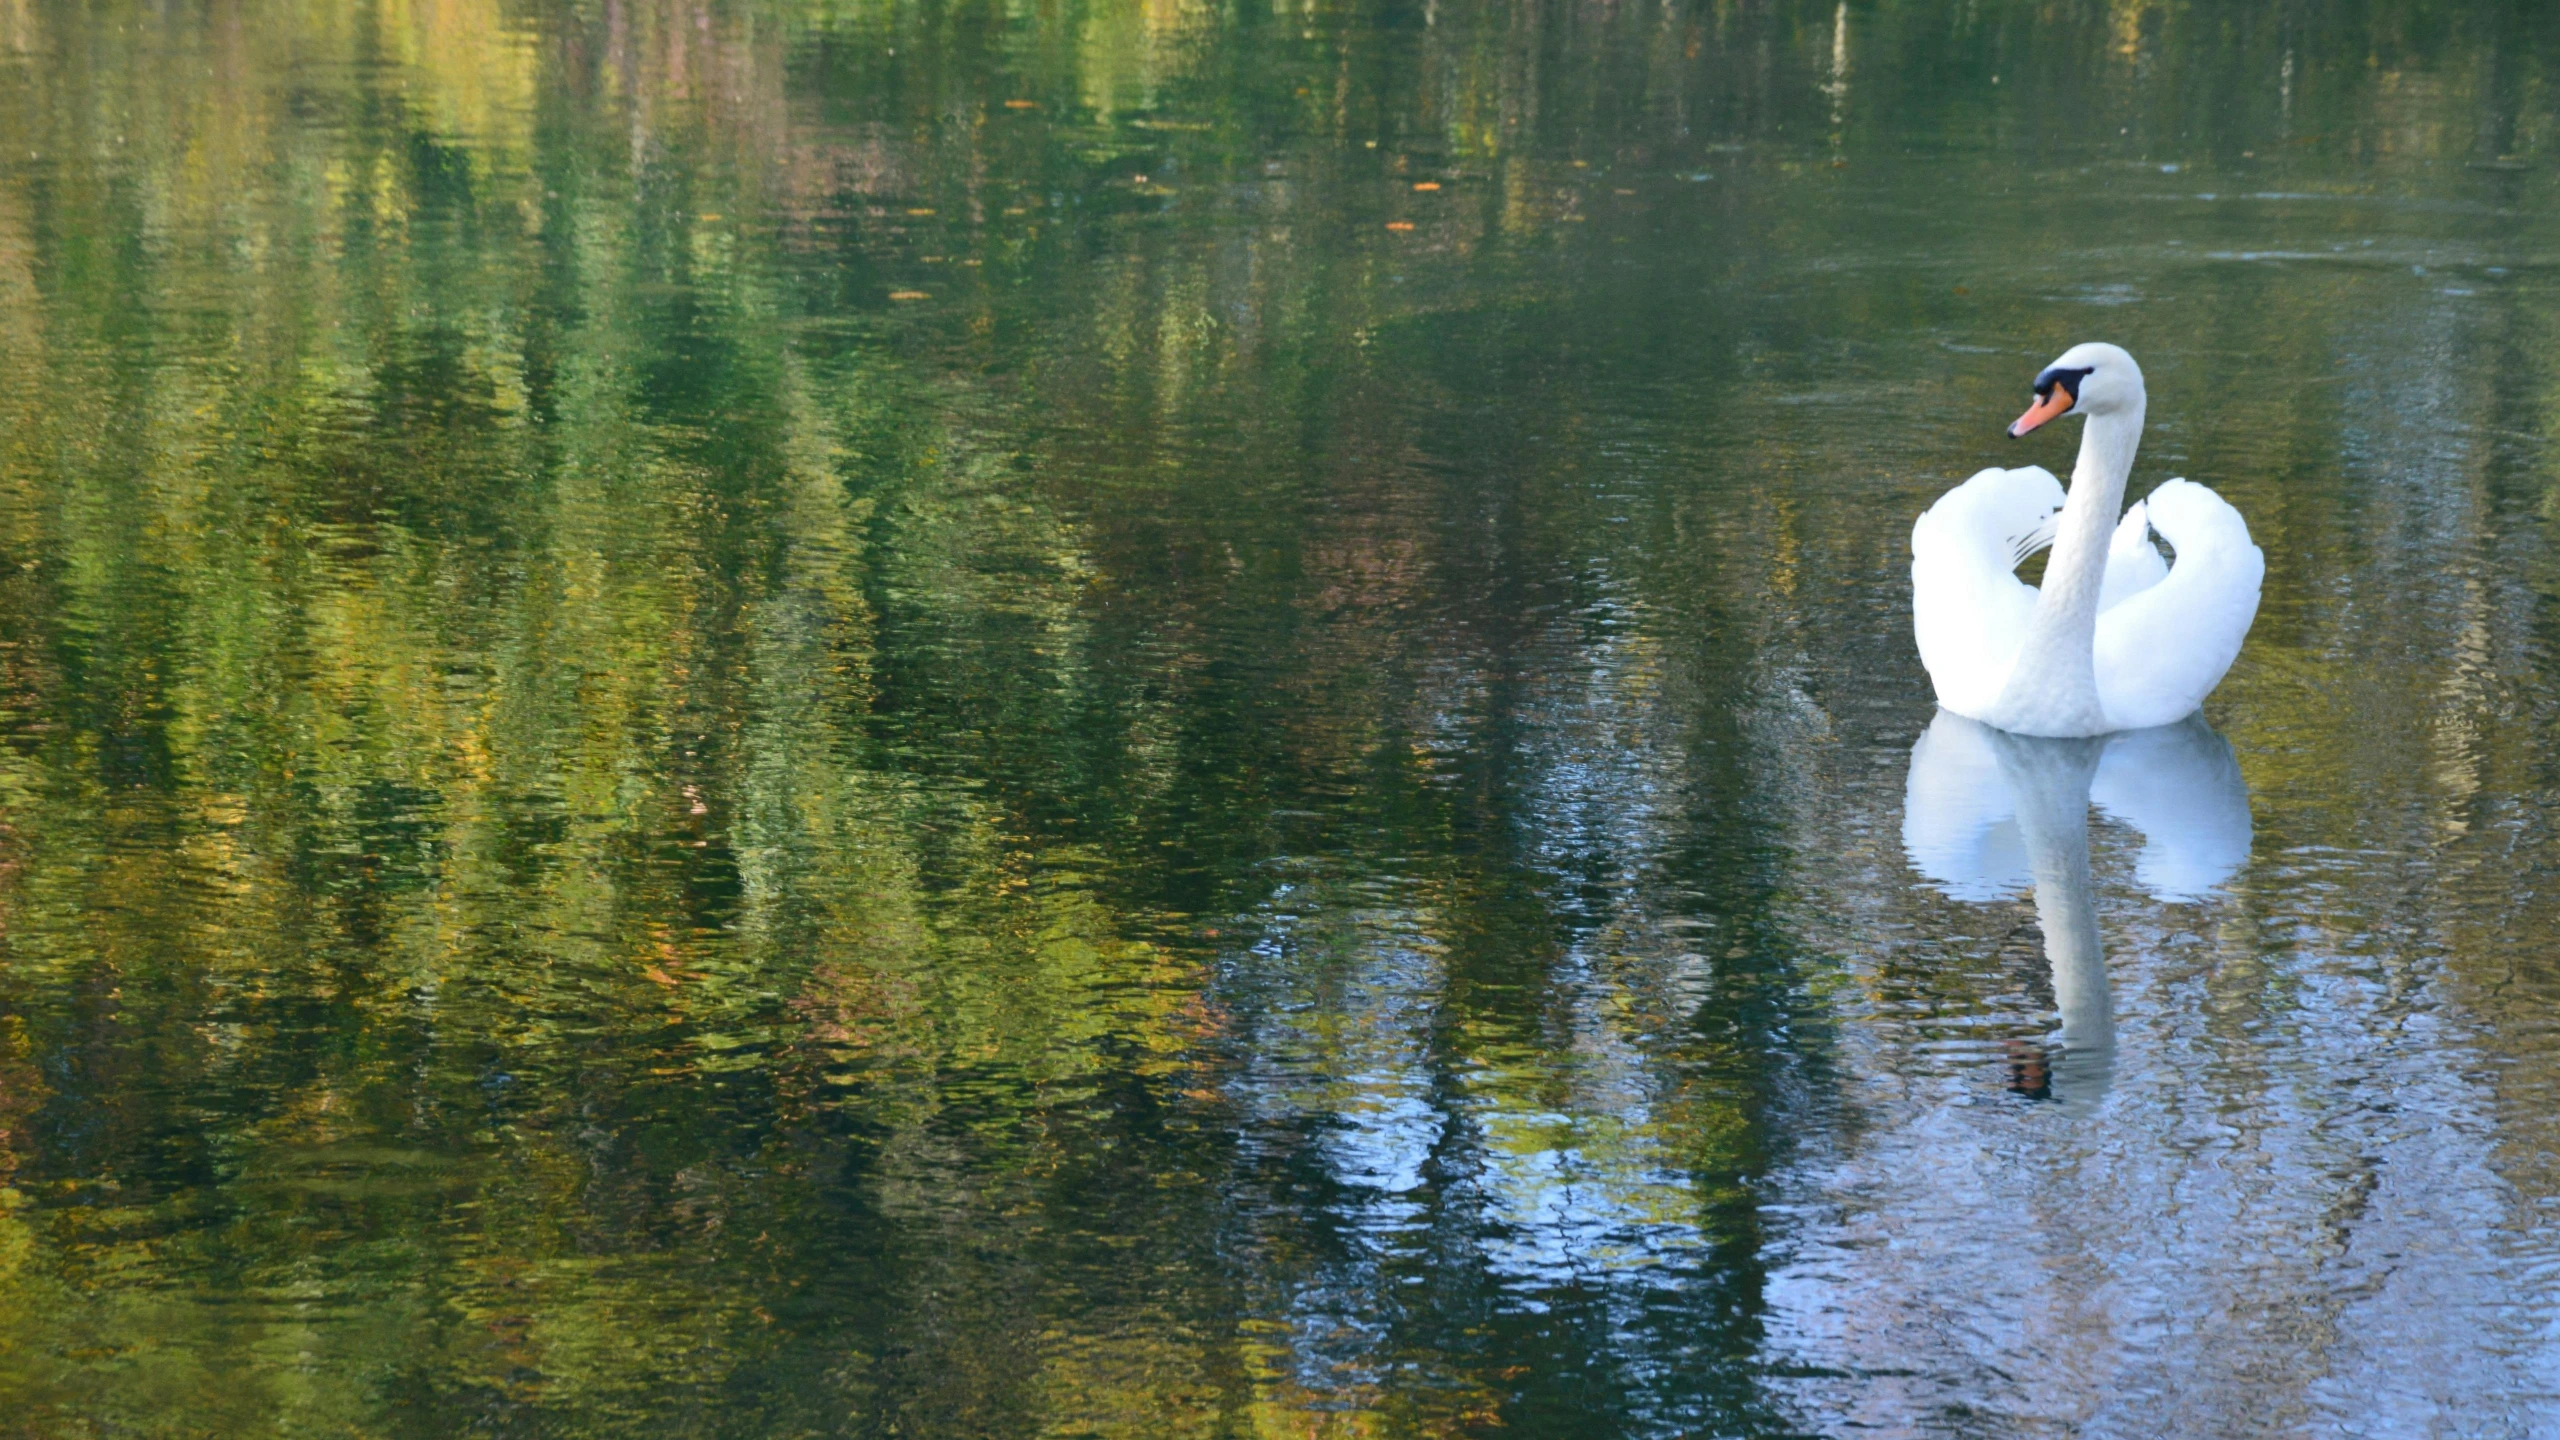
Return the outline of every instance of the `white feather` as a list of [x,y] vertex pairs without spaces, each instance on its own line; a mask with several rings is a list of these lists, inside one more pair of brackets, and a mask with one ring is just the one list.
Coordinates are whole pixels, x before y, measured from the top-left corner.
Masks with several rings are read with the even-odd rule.
[[2207,487],[2178,478],[2161,486],[2145,501],[2151,524],[2177,552],[2163,580],[2100,614],[2093,646],[2102,709],[2115,729],[2135,729],[2172,723],[2197,710],[2235,660],[2256,613],[2265,561],[2238,512]]
[[2007,678],[2035,606],[2037,592],[2013,573],[2039,531],[2049,544],[2051,519],[2065,501],[2062,484],[2041,466],[2016,469],[1985,469],[1940,498],[1915,524],[1911,539],[1915,634],[1923,663],[1935,682],[1941,702],[1961,714],[1991,704]]
[[2129,508],[2112,536],[2098,604],[2101,614],[2125,600],[2146,591],[2166,577],[2169,566],[2152,541],[2147,502],[2139,502]]

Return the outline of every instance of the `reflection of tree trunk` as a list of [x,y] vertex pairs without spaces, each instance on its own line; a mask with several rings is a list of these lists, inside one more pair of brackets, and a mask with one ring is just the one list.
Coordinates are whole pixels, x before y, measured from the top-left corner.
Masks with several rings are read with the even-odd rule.
[[2110,999],[2095,910],[2090,857],[2088,813],[2090,787],[2105,739],[2052,740],[2017,736],[1995,731],[1992,735],[2002,770],[2017,805],[2016,815],[2034,879],[2035,902],[2062,1024],[2060,1039],[2065,1053],[2056,1081],[2075,1073],[2103,1088],[2103,1070],[2087,1062],[2101,1060],[2113,1046]]
[[2519,58],[2530,53],[2531,41],[2524,24],[2523,7],[2501,7],[2500,13],[2486,23],[2496,38],[2479,48],[2484,73],[2476,87],[2479,98],[2474,147],[2475,161],[2493,163],[2515,155],[2526,74]]

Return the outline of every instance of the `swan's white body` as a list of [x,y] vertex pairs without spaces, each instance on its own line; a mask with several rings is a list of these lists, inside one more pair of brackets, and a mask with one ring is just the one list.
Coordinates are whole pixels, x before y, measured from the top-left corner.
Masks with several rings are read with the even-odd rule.
[[[2230,667],[2254,618],[2265,562],[2238,512],[2203,485],[2172,479],[2118,519],[2118,512],[2143,425],[2144,395],[2138,367],[2116,346],[2084,345],[2066,353],[2055,369],[2081,365],[2087,426],[2069,494],[2044,468],[1986,469],[1942,497],[1916,522],[1912,537],[1915,634],[1942,707],[2015,734],[2087,736],[2170,724],[2194,712]],[[2053,550],[2041,591],[2016,578],[2016,564],[2049,541]],[[2151,540],[2155,533],[2174,547],[2175,564],[2167,564]]]

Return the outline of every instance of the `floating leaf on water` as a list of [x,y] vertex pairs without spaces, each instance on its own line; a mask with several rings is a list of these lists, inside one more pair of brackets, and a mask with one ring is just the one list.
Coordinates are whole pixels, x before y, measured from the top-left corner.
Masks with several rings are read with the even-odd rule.
[[929,293],[919,290],[895,290],[890,292],[888,298],[893,301],[918,301],[930,298]]
[[1005,108],[1017,110],[1028,110],[1038,108],[1038,102],[1029,99],[1013,98],[1003,101]]
[[927,207],[907,209],[906,214],[912,217],[932,217],[936,212],[933,208]]
[[1418,192],[1431,192],[1440,190],[1442,187],[1440,183],[1435,181],[1421,181],[1414,184],[1412,188]]
[[1398,232],[1412,231],[1415,227],[1413,223],[1408,221],[1389,221],[1386,226],[1388,230]]

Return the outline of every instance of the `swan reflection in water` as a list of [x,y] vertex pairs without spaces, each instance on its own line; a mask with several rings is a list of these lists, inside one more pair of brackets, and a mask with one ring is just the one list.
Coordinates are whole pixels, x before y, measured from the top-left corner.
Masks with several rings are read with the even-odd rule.
[[2051,739],[2011,734],[1942,710],[1913,747],[1902,835],[1910,864],[1952,899],[2000,901],[2032,886],[2062,1026],[2053,1046],[2023,1061],[2020,1089],[2092,1101],[2107,1087],[2114,1028],[2091,883],[2089,806],[2142,834],[2134,879],[2161,902],[2197,901],[2214,891],[2248,858],[2252,832],[2247,793],[2229,745],[2196,714],[2176,724],[2091,738]]

